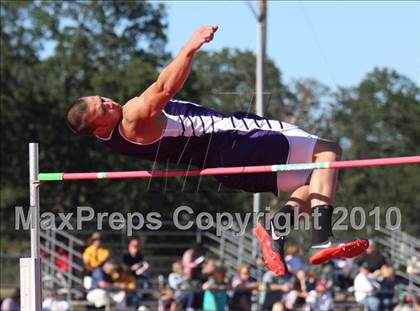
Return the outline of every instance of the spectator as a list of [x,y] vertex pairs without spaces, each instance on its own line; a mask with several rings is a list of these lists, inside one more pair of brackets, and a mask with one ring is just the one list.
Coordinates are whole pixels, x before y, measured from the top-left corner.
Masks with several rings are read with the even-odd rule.
[[298,296],[296,302],[296,307],[299,307],[305,304],[305,301],[309,291],[308,290],[306,284],[307,286],[307,276],[305,270],[300,269],[302,270],[298,270],[295,274],[296,280],[294,288],[298,291]]
[[94,304],[96,308],[106,307],[115,302],[117,310],[125,310],[125,300],[126,294],[124,290],[125,286],[119,283],[114,284],[113,278],[112,276],[115,271],[115,266],[113,262],[108,260],[103,263],[103,265],[92,272],[92,286],[86,297],[89,302]]
[[64,274],[69,271],[70,264],[69,261],[69,254],[62,248],[57,246],[55,258],[55,263],[56,265],[59,269],[56,273],[57,282],[61,287],[66,288],[68,284],[68,282]]
[[273,305],[272,310],[273,311],[284,311],[285,309],[284,304],[281,302],[277,302]]
[[[190,275],[189,277],[184,275],[185,279],[189,286],[183,298],[186,305],[196,309],[201,309],[203,302],[203,297],[204,295],[201,289],[202,284],[206,283],[212,276],[218,265],[217,260],[213,258],[211,258],[204,260],[204,255],[200,257],[197,261],[198,265],[197,268],[200,268],[201,262],[203,260],[201,271],[199,270]],[[202,253],[202,248],[197,251]],[[193,276],[193,279],[190,277]],[[199,290],[196,289],[199,288]]]
[[68,311],[70,310],[70,306],[68,302],[64,300],[60,300],[55,290],[51,290],[47,292],[47,297],[42,303],[42,310],[45,311]]
[[55,263],[56,265],[61,271],[66,272],[69,270],[69,254],[63,248],[59,247],[58,246],[56,252],[57,256],[55,258]]
[[368,250],[367,248],[366,253],[357,258],[356,262],[360,265],[363,263],[367,263],[367,268],[370,273],[374,273],[375,271],[379,276],[379,270],[386,262],[385,258],[377,248],[376,244],[374,241],[370,240]]
[[393,310],[393,308],[396,304],[395,297],[395,287],[397,283],[395,276],[394,269],[391,267],[384,265],[381,268],[381,275],[379,279],[379,283],[380,289],[378,295],[380,302],[380,310],[389,311]]
[[335,269],[334,265],[332,261],[330,261],[326,263],[319,267],[319,273],[318,277],[323,280],[326,280],[327,282],[327,289],[333,287],[334,283],[334,277]]
[[256,279],[250,276],[250,265],[242,265],[238,270],[238,274],[233,277],[232,282],[233,293],[230,308],[230,310],[237,310],[242,311],[251,310],[252,303],[251,299],[253,290],[258,289],[258,283]]
[[159,310],[164,311],[175,311],[177,306],[176,301],[174,296],[174,292],[172,288],[168,287],[164,290],[162,297],[162,298],[160,301],[160,306]]
[[310,269],[308,272],[306,280],[306,289],[309,293],[311,290],[315,290],[317,282],[317,275],[315,269]]
[[205,282],[202,286],[203,291],[204,289],[203,308],[204,311],[225,311],[228,302],[227,291],[229,287],[226,281],[226,272],[223,267],[219,266],[214,272],[207,282]]
[[271,271],[267,270],[264,274],[262,280],[264,288],[262,292],[260,292],[259,301],[263,311],[267,311],[272,310],[273,307],[276,302],[281,301],[282,295],[280,291],[271,290],[271,284],[272,284],[278,280],[278,276],[277,278]]
[[1,311],[20,311],[20,290],[19,288],[15,288],[9,297],[5,298],[1,305]]
[[398,302],[397,306],[392,310],[395,311],[411,311],[415,310],[418,311],[418,307],[416,308],[415,309],[415,304],[419,305],[420,300],[419,302],[418,296],[417,298],[412,296],[408,291],[408,290],[405,285],[401,284],[397,287],[398,297]]
[[110,255],[110,251],[106,248],[102,247],[102,236],[99,232],[95,232],[88,240],[88,247],[84,250],[83,255],[83,261],[86,269],[91,272],[98,268],[108,259]]
[[341,258],[343,259],[335,259],[332,261],[334,265],[333,275],[334,285],[338,286],[342,290],[346,290],[353,285],[354,277],[358,272],[358,268],[353,259]]
[[[202,308],[203,294],[202,290],[197,290],[197,288],[201,288],[201,284],[206,282],[211,274],[214,272],[216,266],[215,264],[215,260],[209,259],[204,262],[203,267],[201,274],[197,272],[197,279],[193,279],[193,280],[186,277],[183,272],[183,267],[181,261],[174,262],[172,266],[172,272],[168,277],[168,284],[174,291],[176,301],[180,303],[184,309],[189,309]],[[199,274],[202,279],[198,279]]]
[[202,246],[199,244],[195,244],[193,247],[185,251],[182,257],[182,261],[183,273],[186,278],[190,280],[194,280],[198,278],[199,274],[199,267],[204,261],[204,252]]
[[220,264],[215,258],[209,258],[205,260],[202,266],[201,273],[201,279],[202,283],[205,283],[213,274],[216,269]]
[[149,268],[149,264],[145,261],[140,247],[140,243],[138,239],[131,239],[128,243],[128,252],[123,254],[122,261],[123,265],[127,266],[131,270],[137,281],[137,288],[149,288],[150,283],[148,274],[147,272]]
[[419,275],[420,273],[420,258],[415,257],[417,256],[412,256],[411,258],[407,259],[406,268],[406,272],[409,274],[415,274]]
[[299,246],[295,244],[291,244],[286,247],[285,254],[285,260],[288,266],[289,266],[292,273],[296,273],[297,271],[302,270],[306,271],[307,270],[307,266],[302,260],[299,256]]
[[120,287],[125,289],[126,293],[126,300],[127,306],[131,307],[133,311],[137,310],[140,305],[140,298],[136,292],[136,280],[127,266],[123,265],[116,269],[116,271],[113,275],[113,280],[116,285]]
[[263,277],[263,282],[265,286],[266,291],[262,298],[263,302],[263,310],[271,310],[273,306],[276,302],[282,302],[284,306],[285,310],[293,310],[296,301],[298,296],[298,292],[294,289],[294,285],[296,282],[296,278],[289,272],[285,275],[281,277],[276,276],[271,271],[267,271]]
[[354,281],[354,286],[355,298],[358,303],[363,305],[367,307],[369,311],[379,311],[379,299],[375,295],[378,285],[369,275],[368,265],[366,261],[360,268],[360,272],[357,275]]
[[186,280],[182,274],[182,265],[180,261],[177,261],[172,264],[172,271],[169,275],[168,278],[168,284],[170,288],[174,290],[174,296],[177,301],[180,301],[185,296],[185,292],[183,292],[183,291],[188,289],[189,285],[188,287]]
[[330,311],[334,309],[334,300],[330,292],[327,291],[327,282],[324,280],[319,280],[316,285],[316,289],[309,292],[306,298],[307,307],[306,305],[306,311]]

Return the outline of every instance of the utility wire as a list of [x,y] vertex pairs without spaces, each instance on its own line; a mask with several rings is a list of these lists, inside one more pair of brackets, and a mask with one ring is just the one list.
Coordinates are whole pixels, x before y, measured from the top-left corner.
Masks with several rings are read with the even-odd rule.
[[332,68],[332,67],[329,62],[324,49],[318,37],[317,33],[308,13],[307,12],[302,1],[299,1],[305,20],[311,32],[315,42],[321,54],[324,64],[337,91],[339,91],[339,88],[336,77]]
[[248,1],[246,0],[244,1],[249,8],[256,19],[259,20],[260,17],[256,10],[251,3],[251,1]]

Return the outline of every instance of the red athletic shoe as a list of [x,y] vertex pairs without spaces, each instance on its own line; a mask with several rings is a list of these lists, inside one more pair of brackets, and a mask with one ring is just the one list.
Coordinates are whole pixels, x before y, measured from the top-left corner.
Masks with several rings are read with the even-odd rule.
[[317,265],[322,264],[331,260],[335,258],[345,257],[346,258],[353,258],[360,255],[365,252],[369,245],[369,241],[364,239],[360,239],[349,241],[342,241],[333,238],[322,244],[312,246],[312,250],[320,250],[312,256],[309,260],[311,264]]
[[270,230],[268,231],[264,228],[262,224],[258,223],[255,230],[255,233],[260,243],[263,257],[265,265],[277,276],[283,276],[288,272],[287,267],[284,262],[284,256],[283,252],[284,246],[284,237],[280,237],[276,235],[273,231],[272,226],[270,226]]

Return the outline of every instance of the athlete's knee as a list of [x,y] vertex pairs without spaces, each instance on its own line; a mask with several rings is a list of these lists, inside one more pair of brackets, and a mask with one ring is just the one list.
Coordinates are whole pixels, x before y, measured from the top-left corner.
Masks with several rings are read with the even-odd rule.
[[321,159],[325,161],[336,161],[341,159],[342,155],[342,149],[338,143],[332,141],[322,140],[318,140],[315,147],[315,151],[314,154],[315,158]]

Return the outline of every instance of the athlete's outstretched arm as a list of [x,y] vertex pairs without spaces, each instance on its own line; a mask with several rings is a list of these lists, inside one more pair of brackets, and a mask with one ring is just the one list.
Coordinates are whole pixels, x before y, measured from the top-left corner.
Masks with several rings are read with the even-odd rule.
[[205,43],[210,42],[218,28],[217,26],[201,26],[196,31],[174,60],[161,72],[156,82],[155,82],[138,97],[131,99],[124,107],[124,120],[134,122],[139,120],[152,119],[159,116],[167,101],[171,99],[176,93],[180,91],[189,75],[191,69],[193,58],[198,49]]

